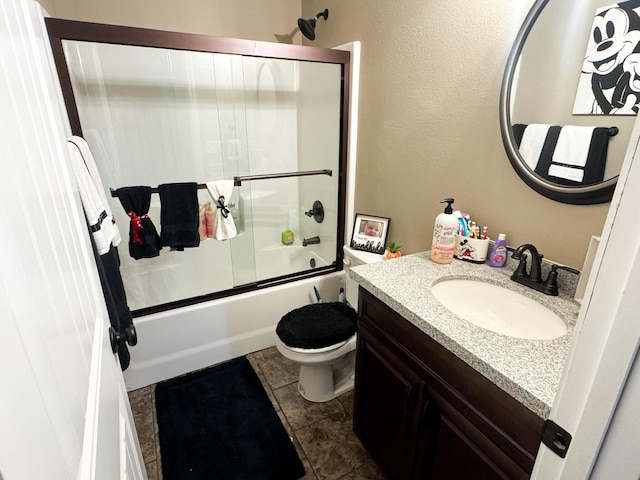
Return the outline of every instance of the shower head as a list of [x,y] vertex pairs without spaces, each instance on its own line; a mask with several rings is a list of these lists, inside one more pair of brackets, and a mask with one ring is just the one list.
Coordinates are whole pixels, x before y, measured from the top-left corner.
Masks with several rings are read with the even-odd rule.
[[306,20],[301,18],[298,19],[298,26],[303,35],[310,40],[315,40],[315,28],[317,21],[322,16],[326,22],[329,13],[327,8],[323,11],[318,13],[314,18]]

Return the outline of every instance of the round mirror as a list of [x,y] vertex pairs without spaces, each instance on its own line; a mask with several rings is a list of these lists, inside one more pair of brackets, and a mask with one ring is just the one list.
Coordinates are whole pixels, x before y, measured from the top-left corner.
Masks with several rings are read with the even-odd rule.
[[640,73],[640,54],[634,52],[640,49],[640,2],[632,0],[615,3],[610,0],[587,0],[579,2],[568,2],[560,0],[537,0],[525,19],[507,61],[500,97],[500,122],[503,141],[511,164],[523,181],[542,195],[560,202],[574,204],[591,204],[607,202],[611,200],[633,128],[640,98],[640,87],[636,79]]

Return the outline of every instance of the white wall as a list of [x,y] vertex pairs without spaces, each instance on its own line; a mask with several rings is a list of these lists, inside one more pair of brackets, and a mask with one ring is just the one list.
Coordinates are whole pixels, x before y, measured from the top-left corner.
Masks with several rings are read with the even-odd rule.
[[637,355],[631,367],[629,376],[618,404],[613,414],[612,420],[599,453],[591,478],[595,480],[624,479],[635,479],[640,478],[640,457],[638,456],[637,441],[640,436],[640,411],[638,407],[638,399],[640,399],[640,361]]

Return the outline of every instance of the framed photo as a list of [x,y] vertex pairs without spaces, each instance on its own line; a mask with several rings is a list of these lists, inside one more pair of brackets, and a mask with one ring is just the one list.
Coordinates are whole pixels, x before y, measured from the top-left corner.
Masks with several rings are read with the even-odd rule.
[[378,254],[384,254],[386,243],[390,222],[390,218],[386,218],[356,213],[355,220],[350,245],[351,248]]

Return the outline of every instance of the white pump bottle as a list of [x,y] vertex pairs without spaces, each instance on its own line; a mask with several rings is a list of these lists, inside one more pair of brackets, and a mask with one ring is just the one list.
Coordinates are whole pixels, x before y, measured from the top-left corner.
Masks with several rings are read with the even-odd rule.
[[454,214],[451,206],[454,202],[454,198],[445,198],[439,203],[447,203],[443,213],[439,214],[435,220],[433,238],[431,250],[431,258],[435,263],[444,264],[448,264],[452,262],[455,244],[455,236],[458,231],[459,223],[457,218]]

